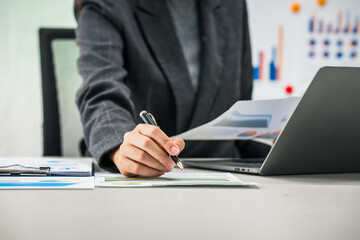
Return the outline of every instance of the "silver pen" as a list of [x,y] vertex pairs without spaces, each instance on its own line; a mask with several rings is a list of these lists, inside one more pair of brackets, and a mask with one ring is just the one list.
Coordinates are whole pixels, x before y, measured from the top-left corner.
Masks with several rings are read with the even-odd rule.
[[[159,127],[154,117],[149,113],[145,111],[141,111],[139,115],[141,115],[140,116],[144,122],[144,123]],[[171,158],[178,167],[182,170],[184,170],[184,167],[181,161],[177,156],[173,156],[169,154],[169,158]]]
[[20,176],[27,175],[51,175],[50,168],[51,167],[34,167],[26,166],[18,164],[10,164],[12,165],[0,166],[0,176],[5,175],[16,175]]

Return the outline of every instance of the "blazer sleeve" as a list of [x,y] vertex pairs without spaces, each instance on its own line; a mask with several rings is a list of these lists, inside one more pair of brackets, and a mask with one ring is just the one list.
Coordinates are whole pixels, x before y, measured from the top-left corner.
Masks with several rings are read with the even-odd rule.
[[76,30],[76,40],[80,50],[80,55],[78,59],[78,70],[83,79],[83,83],[76,95],[76,103],[79,109],[83,126],[84,136],[87,147],[92,156],[99,162],[99,166],[109,171],[118,171],[112,161],[107,157],[107,153],[116,148],[123,142],[123,137],[125,133],[135,128],[134,116],[135,112],[134,104],[130,99],[130,89],[126,86],[124,82],[127,76],[127,72],[124,67],[123,50],[124,47],[122,38],[118,29],[94,7],[86,5],[77,14],[78,26]]

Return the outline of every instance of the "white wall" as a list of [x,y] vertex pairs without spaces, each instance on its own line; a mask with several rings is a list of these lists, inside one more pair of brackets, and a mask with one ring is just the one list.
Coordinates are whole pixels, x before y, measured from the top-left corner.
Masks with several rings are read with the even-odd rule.
[[73,28],[77,25],[73,15],[73,0],[0,0],[0,113],[0,156],[41,156],[42,152],[42,104],[41,81],[38,29],[41,27],[69,27]]

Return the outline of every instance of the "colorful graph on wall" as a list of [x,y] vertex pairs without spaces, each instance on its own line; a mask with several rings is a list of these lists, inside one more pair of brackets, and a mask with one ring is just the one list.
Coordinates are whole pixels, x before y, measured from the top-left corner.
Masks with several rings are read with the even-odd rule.
[[263,50],[260,51],[258,55],[258,63],[253,69],[254,80],[263,80],[268,79],[271,81],[277,81],[281,79],[282,62],[283,52],[283,46],[284,30],[282,26],[280,26],[278,30],[278,41],[277,46],[273,46],[271,50],[271,59],[269,63],[268,64],[268,68],[266,68],[266,64],[265,58],[266,52]]
[[247,1],[250,21],[250,31],[252,50],[254,81],[253,99],[261,99],[278,98],[290,96],[301,96],[305,91],[319,69],[325,66],[347,66],[360,67],[360,0],[354,0],[280,0],[274,1],[259,0],[255,1]]
[[360,14],[353,14],[350,10],[344,11],[343,9],[339,9],[337,15],[336,20],[332,21],[327,21],[317,16],[317,12],[315,11],[308,21],[308,29],[310,37],[308,43],[309,50],[308,51],[308,57],[311,59],[329,59],[354,61],[358,60],[360,29]]

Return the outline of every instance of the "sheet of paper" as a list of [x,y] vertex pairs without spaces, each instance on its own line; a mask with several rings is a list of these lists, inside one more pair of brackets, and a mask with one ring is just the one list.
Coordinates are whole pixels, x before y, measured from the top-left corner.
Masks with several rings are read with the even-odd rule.
[[279,135],[295,109],[300,99],[296,97],[291,98],[266,100],[246,101],[237,101],[232,107],[217,118],[210,122],[196,128],[190,130],[174,137],[179,137],[188,140],[233,140],[261,138],[262,139],[276,139]]
[[47,157],[35,158],[27,158],[9,157],[7,158],[0,158],[0,167],[8,166],[14,169],[27,169],[24,167],[33,167],[37,168],[42,167],[50,167],[50,172],[59,175],[85,176],[92,176],[92,162],[90,158],[86,159],[82,159],[58,158]]
[[34,177],[24,176],[19,177],[17,176],[12,176],[6,177],[2,176],[0,179],[0,189],[94,189],[94,176],[84,177],[57,177],[49,176],[51,177],[43,176]]
[[256,185],[256,183],[244,182],[239,179],[230,173],[167,173],[160,177],[155,177],[149,178],[143,177],[129,178],[124,176],[120,174],[102,173],[95,173],[95,186],[98,187],[149,187],[172,186],[199,186],[203,185],[212,186],[251,186]]

